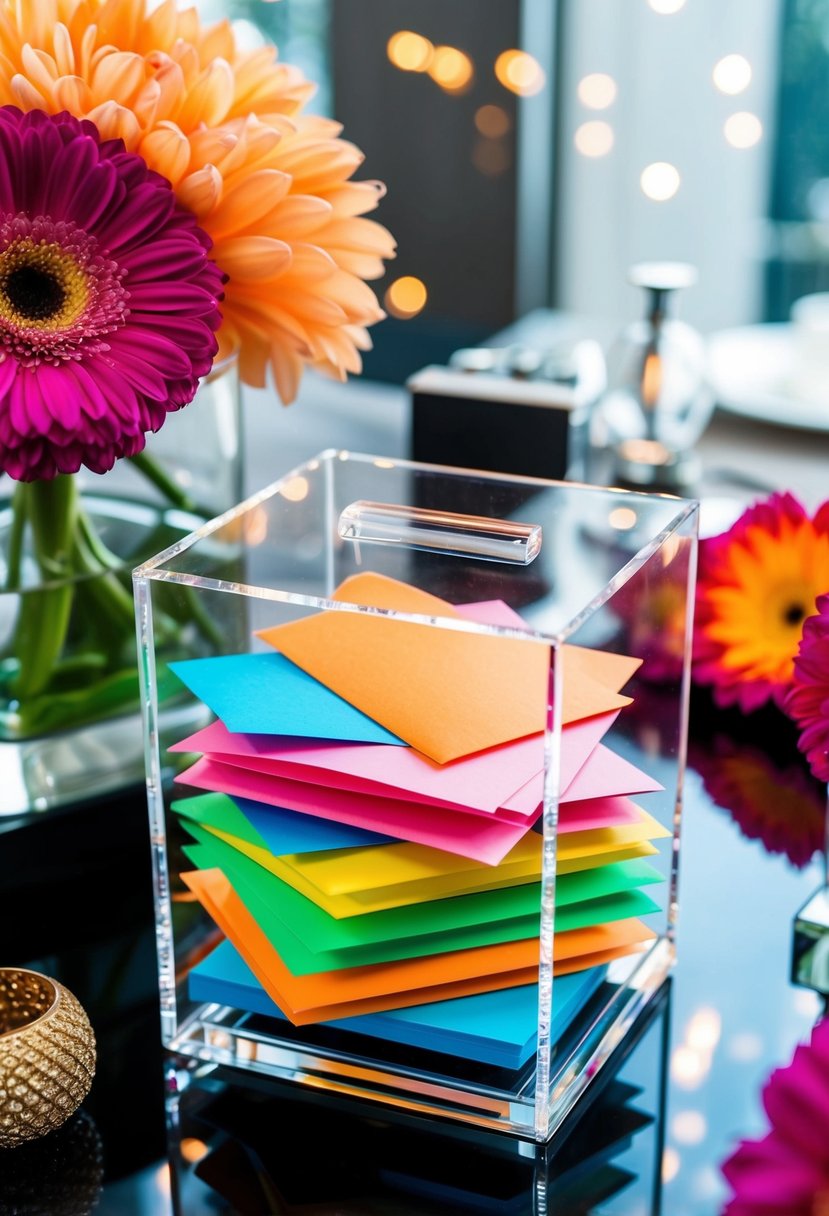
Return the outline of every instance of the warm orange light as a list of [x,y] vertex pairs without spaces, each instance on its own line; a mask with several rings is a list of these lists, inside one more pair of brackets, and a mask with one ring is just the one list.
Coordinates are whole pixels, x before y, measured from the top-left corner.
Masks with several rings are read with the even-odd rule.
[[663,376],[662,361],[659,353],[653,352],[646,356],[642,372],[641,383],[641,397],[643,406],[647,409],[653,409],[657,404],[662,388]]
[[475,125],[480,134],[490,139],[498,139],[504,137],[511,128],[511,120],[506,111],[501,106],[490,104],[479,107],[475,114]]
[[510,48],[499,55],[495,63],[495,73],[498,80],[504,87],[521,96],[529,96],[538,93],[544,86],[546,79],[544,71],[538,61],[530,53]]
[[307,478],[301,476],[297,476],[289,479],[280,487],[279,492],[286,500],[293,502],[299,502],[304,500],[308,495],[310,488],[310,484]]
[[485,176],[494,177],[504,172],[510,167],[511,161],[510,146],[502,141],[493,139],[480,138],[475,141],[472,153],[472,161],[476,169]]
[[184,1137],[180,1143],[180,1148],[181,1156],[187,1161],[191,1163],[196,1163],[200,1161],[208,1154],[209,1150],[208,1146],[202,1140],[191,1137]]
[[426,286],[419,278],[412,276],[404,276],[395,280],[388,288],[385,294],[384,300],[387,311],[392,315],[400,319],[408,319],[420,313],[425,306],[428,296]]
[[470,57],[457,48],[449,46],[437,46],[428,68],[429,74],[436,83],[447,92],[457,93],[465,90],[471,83],[474,73],[474,67]]
[[434,55],[434,48],[432,43],[423,36],[412,31],[402,30],[392,35],[387,44],[387,54],[390,61],[393,65],[403,71],[424,72],[428,70]]

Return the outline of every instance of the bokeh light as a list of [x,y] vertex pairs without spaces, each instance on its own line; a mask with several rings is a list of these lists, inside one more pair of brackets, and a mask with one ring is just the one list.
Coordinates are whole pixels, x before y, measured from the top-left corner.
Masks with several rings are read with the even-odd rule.
[[580,154],[592,158],[597,158],[605,155],[612,149],[614,141],[613,129],[609,123],[601,120],[593,120],[581,124],[574,133],[573,141],[576,149]]
[[512,162],[510,145],[501,140],[479,138],[474,142],[472,154],[472,161],[476,169],[483,175],[489,177],[495,177],[505,172],[510,166]]
[[686,1045],[680,1045],[674,1049],[671,1058],[671,1076],[680,1087],[686,1089],[694,1089],[699,1086],[710,1068],[710,1060],[706,1055],[695,1050]]
[[388,312],[399,319],[408,319],[415,316],[422,311],[426,303],[428,296],[425,284],[418,278],[414,276],[403,276],[391,283],[385,293],[384,302]]
[[636,526],[638,519],[636,511],[628,507],[619,507],[614,509],[609,513],[608,520],[610,526],[617,530],[626,531],[631,529]]
[[671,1122],[671,1136],[679,1144],[689,1146],[701,1144],[705,1140],[708,1129],[707,1122],[703,1114],[698,1110],[689,1109],[676,1113]]
[[663,1152],[661,1176],[663,1184],[668,1184],[674,1180],[678,1174],[680,1169],[680,1157],[677,1151],[670,1146],[665,1148]]
[[589,109],[602,110],[611,106],[615,101],[617,94],[617,86],[613,77],[605,73],[592,73],[583,77],[579,82],[577,89],[578,98],[583,105]]
[[542,91],[546,81],[545,73],[537,59],[529,53],[515,49],[507,49],[499,55],[495,63],[495,75],[499,82],[507,89],[521,96],[530,96]]
[[737,95],[747,88],[752,78],[752,69],[748,60],[740,54],[729,54],[720,59],[715,65],[712,73],[712,77],[715,87],[722,93],[728,95]]
[[732,147],[739,149],[745,149],[753,147],[762,140],[763,128],[760,119],[754,113],[743,111],[730,115],[724,125],[724,134],[727,141]]
[[433,45],[428,39],[413,31],[403,30],[397,32],[390,37],[387,44],[387,54],[390,61],[393,65],[403,71],[424,72],[428,70],[435,53]]
[[474,66],[469,56],[457,48],[449,46],[437,46],[427,70],[432,79],[447,92],[456,93],[465,91],[471,84],[474,73]]
[[480,134],[490,139],[498,139],[504,137],[511,128],[511,119],[503,107],[492,104],[486,104],[477,109],[474,119],[475,125]]
[[722,1019],[718,1010],[713,1007],[703,1006],[694,1012],[688,1024],[685,1037],[686,1044],[694,1050],[702,1052],[711,1052],[718,1045],[722,1031]]
[[675,196],[680,186],[681,178],[675,166],[667,162],[654,162],[646,167],[642,172],[640,178],[640,185],[643,192],[649,199],[660,202],[667,201]]

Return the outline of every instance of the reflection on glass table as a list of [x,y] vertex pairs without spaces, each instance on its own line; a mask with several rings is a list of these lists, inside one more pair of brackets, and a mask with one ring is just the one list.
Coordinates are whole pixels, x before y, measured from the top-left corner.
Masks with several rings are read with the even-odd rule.
[[[664,1144],[657,1124],[636,1126],[621,1149],[625,1115],[612,1123],[608,1167],[636,1177],[592,1210],[617,1216],[649,1216],[655,1152],[662,1156],[662,1212],[671,1216],[707,1216],[720,1210],[728,1192],[719,1167],[741,1138],[762,1135],[766,1127],[759,1090],[773,1069],[788,1061],[797,1042],[805,1040],[820,1011],[818,996],[789,984],[793,918],[819,885],[822,869],[812,857],[821,841],[820,790],[809,783],[792,741],[784,736],[779,715],[759,714],[750,719],[716,711],[704,695],[692,701],[692,752],[685,793],[678,956],[672,987]],[[170,1216],[172,1203],[165,1157],[163,1063],[160,1044],[145,807],[140,797],[77,816],[49,816],[23,830],[3,832],[4,888],[0,901],[0,957],[53,975],[71,988],[88,1010],[98,1038],[99,1072],[85,1111],[97,1126],[97,1138],[78,1136],[72,1168],[57,1138],[37,1145],[35,1176],[46,1181],[61,1176],[50,1216],[89,1211],[89,1186],[102,1189],[95,1216]],[[437,1143],[444,1161],[464,1160],[465,1185],[472,1190],[510,1152],[509,1177],[518,1196],[536,1150],[523,1142],[492,1140],[478,1154],[434,1123],[422,1125],[421,1177],[428,1186]],[[642,1093],[622,1102],[624,1110],[656,1115],[660,1080],[658,1033],[649,1033],[610,1081],[645,1086]],[[321,1213],[318,1176],[326,1162],[342,1163],[334,1138],[320,1136],[303,1157],[312,1166],[293,1172],[292,1210]],[[378,1187],[372,1145],[382,1142],[383,1117],[377,1115],[364,1142],[347,1138],[352,1211],[373,1212],[360,1197],[360,1181]],[[211,1189],[187,1170],[187,1202],[181,1216],[202,1216],[208,1195],[219,1201],[223,1170],[238,1173],[234,1157],[211,1156]],[[302,1100],[295,1092],[266,1100],[305,1112],[302,1118],[348,1129],[350,1120],[319,1090]],[[659,716],[650,711],[631,719],[630,747],[647,751],[658,771],[660,751],[671,743],[646,726]],[[33,1167],[20,1156],[4,1160],[0,1197],[22,1192]],[[183,1095],[183,1133],[216,1149],[216,1126],[194,1129],[190,1095]],[[213,1116],[233,1139],[235,1110],[208,1095]],[[550,1151],[584,1143],[589,1110]],[[270,1141],[292,1128],[298,1114],[267,1127]],[[438,1212],[411,1184],[407,1202]],[[552,1177],[549,1210],[554,1206],[564,1167]],[[659,699],[659,688],[640,685],[638,697]],[[400,1213],[399,1189],[384,1211]],[[275,1205],[258,1213],[291,1211]],[[199,1144],[187,1150],[202,1158]]]
[[184,1216],[229,1213],[252,1216],[265,1212],[335,1213],[339,1216],[381,1214],[408,1216],[499,1212],[522,1216],[551,1212],[576,1215],[600,1209],[605,1214],[659,1213],[666,1066],[670,1003],[668,986],[601,1076],[575,1118],[545,1147],[483,1131],[462,1128],[350,1102],[328,1091],[239,1081],[239,1073],[212,1068],[169,1102],[174,1211]]

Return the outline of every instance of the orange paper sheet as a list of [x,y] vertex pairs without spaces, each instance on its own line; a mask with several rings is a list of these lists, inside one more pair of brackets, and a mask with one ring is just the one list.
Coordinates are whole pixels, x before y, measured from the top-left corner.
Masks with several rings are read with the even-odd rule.
[[[270,996],[296,1025],[430,1002],[533,982],[537,977],[539,946],[537,938],[433,956],[296,977],[292,976],[220,869],[185,872],[181,877],[243,957]],[[584,965],[593,965],[593,955],[633,949],[656,936],[640,921],[631,919],[557,935],[555,942],[556,966],[561,962],[565,968],[579,958],[591,957]]]
[[[516,639],[485,636],[435,628],[373,614],[330,611],[262,631],[258,634],[296,665],[427,756],[440,764],[544,730],[548,697],[549,647]],[[576,647],[563,647],[565,724],[622,707],[631,702],[618,691],[639,666],[639,660]],[[375,608],[464,620],[450,604],[414,587],[371,572],[347,578],[332,598]]]

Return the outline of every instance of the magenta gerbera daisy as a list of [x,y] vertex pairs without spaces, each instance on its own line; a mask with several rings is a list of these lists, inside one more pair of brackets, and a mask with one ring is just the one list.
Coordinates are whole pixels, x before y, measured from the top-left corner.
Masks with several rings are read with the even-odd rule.
[[693,674],[698,683],[711,685],[715,701],[721,706],[737,705],[748,713],[772,700],[780,706],[791,685],[794,660],[805,619],[814,612],[815,599],[829,588],[829,507],[825,506],[812,518],[791,494],[775,494],[747,509],[727,533],[701,542],[697,590]]
[[824,782],[829,782],[829,594],[819,596],[816,604],[818,613],[805,621],[798,655],[794,662],[794,682],[783,707],[802,731],[798,745],[807,757],[815,777]]
[[763,1092],[763,1103],[772,1127],[762,1139],[743,1142],[722,1168],[734,1195],[725,1208],[723,1216],[821,1216],[829,1210],[829,1046],[829,1019],[825,1019],[813,1030],[810,1043],[798,1047],[790,1064],[772,1074]]
[[110,469],[118,458],[141,452],[147,432],[159,430],[167,414],[191,401],[216,352],[223,274],[209,261],[210,239],[197,225],[193,216],[176,203],[170,184],[116,140],[101,141],[94,124],[71,117],[0,106],[0,469],[19,481],[32,481],[75,472],[83,465],[100,474]]

